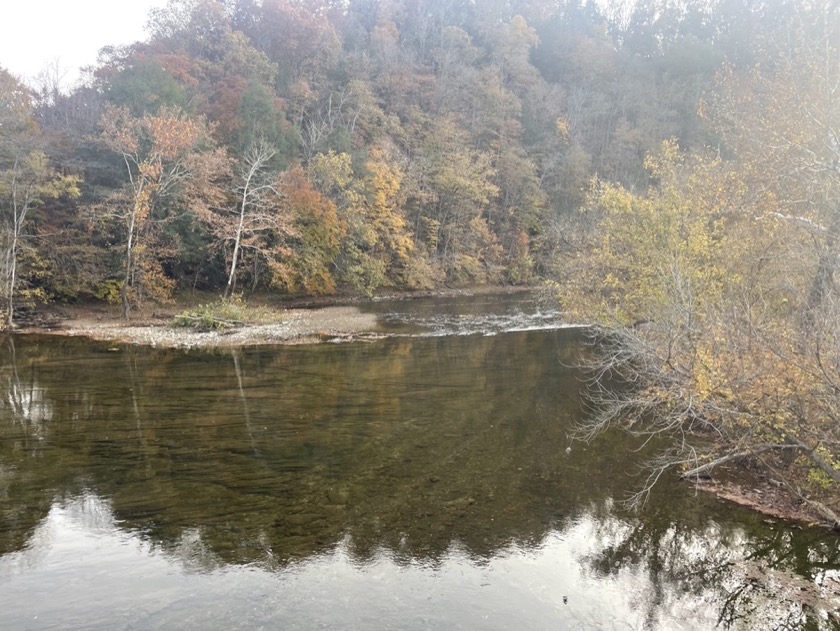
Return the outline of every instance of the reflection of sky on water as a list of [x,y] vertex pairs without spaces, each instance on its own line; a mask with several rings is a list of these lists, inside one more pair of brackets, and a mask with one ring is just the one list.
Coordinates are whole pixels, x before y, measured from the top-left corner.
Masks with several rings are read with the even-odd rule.
[[[812,530],[765,523],[760,517],[693,494],[675,481],[663,482],[644,511],[632,516],[614,506],[611,497],[622,497],[637,484],[625,437],[615,436],[566,452],[568,425],[579,411],[580,376],[572,367],[581,349],[575,330],[483,336],[398,337],[375,343],[203,353],[108,348],[75,340],[50,341],[22,338],[0,361],[0,465],[0,629],[347,629],[712,629],[721,612],[741,629],[769,629],[806,602],[819,612],[840,608],[840,546],[836,539]],[[480,322],[495,302],[474,317],[454,301],[445,314]],[[504,303],[496,311],[517,313],[518,305]]]
[[[353,558],[347,538],[329,553],[301,560],[274,571],[262,565],[222,567],[202,544],[199,529],[190,530],[165,550],[138,535],[122,531],[110,511],[109,502],[88,494],[54,506],[35,530],[24,550],[0,558],[0,615],[9,629],[146,629],[169,628],[227,629],[235,628],[332,629],[434,628],[531,629],[647,629],[646,601],[652,592],[645,567],[628,566],[608,575],[591,571],[586,560],[621,534],[622,526],[618,521],[613,535],[605,535],[603,526],[587,515],[578,519],[564,532],[552,531],[540,545],[530,550],[512,546],[476,563],[454,544],[444,559],[433,564],[396,562],[392,553],[381,549],[370,562],[360,563]],[[679,630],[712,628],[717,617],[713,601],[670,589],[667,611],[661,610],[655,628]]]
[[[222,566],[202,544],[199,529],[191,529],[166,550],[118,527],[107,501],[87,494],[52,508],[22,551],[0,558],[0,618],[9,629],[150,629],[193,628],[207,629],[262,628],[307,629],[461,628],[466,629],[712,629],[717,621],[718,595],[711,586],[701,595],[670,584],[664,593],[655,588],[645,564],[627,565],[607,574],[593,570],[588,561],[626,536],[630,524],[616,518],[606,528],[602,521],[585,514],[562,532],[553,531],[539,546],[527,550],[512,546],[477,562],[454,544],[443,560],[430,564],[414,561],[397,563],[392,553],[381,549],[368,563],[355,560],[346,538],[333,551],[270,570],[270,557],[264,565]],[[713,527],[692,541],[673,541],[687,566],[698,560],[724,565],[744,552],[747,541],[742,533],[729,533],[724,546]],[[790,608],[781,588],[775,599],[766,597],[752,604],[764,614],[745,628],[781,620]],[[820,582],[830,584],[832,577],[823,575]]]

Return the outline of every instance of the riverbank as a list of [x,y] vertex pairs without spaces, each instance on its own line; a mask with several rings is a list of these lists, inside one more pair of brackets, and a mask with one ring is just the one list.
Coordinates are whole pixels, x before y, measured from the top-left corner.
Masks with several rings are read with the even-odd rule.
[[[196,305],[183,301],[136,312],[130,320],[124,320],[118,308],[110,305],[90,305],[57,307],[41,314],[37,323],[19,328],[15,333],[22,334],[32,333],[61,336],[86,337],[93,340],[164,348],[224,348],[273,344],[308,344],[339,339],[354,339],[360,336],[376,337],[376,315],[363,312],[358,306],[350,304],[336,304],[310,308],[273,306],[264,322],[242,324],[211,330],[172,325],[176,316]],[[261,311],[268,313],[268,308],[263,303]]]
[[757,478],[744,468],[732,470],[725,478],[715,479],[694,484],[697,491],[711,494],[723,501],[747,508],[774,520],[796,523],[805,526],[832,529],[834,527],[815,511],[810,509],[785,489],[780,482],[769,478]]
[[[305,298],[291,301],[281,301],[268,296],[258,296],[248,301],[247,305],[260,313],[254,321],[214,330],[203,330],[182,326],[172,326],[176,316],[203,304],[218,302],[218,297],[204,294],[184,294],[169,304],[151,306],[133,312],[129,322],[123,319],[118,305],[92,304],[47,307],[38,311],[15,331],[19,334],[43,334],[82,337],[119,344],[142,345],[160,348],[226,348],[258,345],[299,344],[379,338],[380,334],[375,314],[366,312],[360,307],[362,299],[351,296]],[[395,294],[381,297],[376,300],[410,300],[418,298],[522,293],[534,290],[527,287],[478,287],[473,288]]]
[[92,306],[63,308],[55,311],[47,321],[41,324],[18,329],[19,334],[35,333],[62,336],[85,337],[99,341],[164,348],[209,348],[280,344],[305,344],[340,339],[354,339],[360,336],[376,337],[376,315],[362,312],[356,305],[341,305],[310,308],[293,308],[277,309],[272,322],[239,325],[213,330],[206,330],[172,325],[175,316],[185,309],[180,305],[137,314],[129,321],[124,320],[113,308]]

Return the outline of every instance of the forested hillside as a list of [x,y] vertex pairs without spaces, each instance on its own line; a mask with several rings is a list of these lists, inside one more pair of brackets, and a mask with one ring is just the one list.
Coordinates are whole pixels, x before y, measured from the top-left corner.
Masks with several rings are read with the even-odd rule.
[[603,4],[540,0],[175,0],[149,16],[148,39],[123,48],[105,48],[82,84],[65,91],[48,72],[28,86],[0,68],[0,233],[4,322],[11,325],[15,311],[37,300],[73,301],[93,298],[122,303],[126,315],[140,302],[165,299],[181,287],[228,294],[264,289],[291,294],[327,294],[342,291],[369,295],[382,288],[427,289],[444,285],[527,284],[572,269],[591,246],[581,236],[581,214],[595,177],[643,194],[652,180],[644,158],[671,138],[682,153],[707,147],[726,153],[720,125],[700,112],[703,99],[719,90],[721,73],[748,73],[779,35],[766,25],[789,25],[797,9],[791,3],[750,0],[643,0],[622,11]]

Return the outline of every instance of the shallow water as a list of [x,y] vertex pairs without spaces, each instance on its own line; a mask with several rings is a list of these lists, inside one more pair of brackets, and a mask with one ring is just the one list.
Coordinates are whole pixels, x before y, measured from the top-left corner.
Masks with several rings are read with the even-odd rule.
[[644,456],[618,434],[590,446],[569,443],[568,430],[580,413],[581,376],[573,366],[583,349],[578,329],[559,329],[559,316],[520,296],[373,305],[391,337],[377,342],[217,351],[167,351],[34,337],[0,339],[0,628],[17,629],[478,629],[712,629],[717,624],[763,629],[808,616],[817,628],[836,628],[827,613],[839,603],[840,549],[836,536],[768,521],[666,479],[641,513],[626,513],[618,502],[641,483],[637,466]]

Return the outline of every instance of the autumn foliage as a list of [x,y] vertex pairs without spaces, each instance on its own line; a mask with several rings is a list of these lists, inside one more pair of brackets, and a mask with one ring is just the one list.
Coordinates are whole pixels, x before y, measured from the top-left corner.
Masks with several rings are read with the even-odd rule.
[[390,0],[375,2],[172,0],[151,13],[147,40],[105,50],[80,84],[69,88],[47,73],[29,86],[0,69],[0,303],[5,328],[36,301],[99,299],[120,303],[126,317],[143,302],[166,300],[177,290],[196,288],[228,296],[255,291],[310,295],[342,292],[370,296],[384,290],[554,280],[571,319],[600,322],[602,361],[594,367],[594,422],[582,432],[590,437],[612,424],[669,437],[672,448],[653,471],[676,467],[694,476],[741,458],[758,464],[826,516],[840,508],[830,497],[840,479],[837,435],[840,331],[836,281],[840,224],[840,109],[838,105],[840,20],[833,2],[636,2],[622,10],[598,3]]
[[[673,12],[654,26],[645,22],[642,6],[629,21],[616,13],[587,6],[536,1],[500,3],[406,1],[329,3],[288,1],[173,0],[151,13],[147,40],[104,50],[81,84],[69,88],[47,74],[28,87],[3,74],[0,89],[1,115],[39,132],[48,170],[81,183],[78,196],[51,198],[55,210],[28,224],[27,237],[43,233],[23,260],[21,289],[37,276],[41,297],[68,300],[96,297],[121,302],[126,317],[139,302],[165,299],[178,289],[197,288],[225,294],[253,291],[372,294],[385,288],[412,289],[495,283],[531,284],[555,273],[572,242],[569,221],[584,201],[588,180],[594,174],[623,186],[644,188],[649,180],[642,159],[663,140],[679,135],[682,147],[699,147],[710,136],[708,120],[697,116],[697,96],[711,88],[724,51],[750,22],[734,15],[710,13],[697,22]],[[685,59],[683,43],[696,42],[697,59]],[[262,146],[270,156],[255,166],[253,148]]]
[[592,417],[579,428],[586,440],[615,425],[647,437],[668,437],[667,448],[652,465],[650,482],[635,499],[642,499],[662,473],[675,467],[688,477],[706,476],[731,462],[751,462],[831,525],[840,527],[837,487],[840,482],[840,295],[837,283],[837,232],[840,227],[839,112],[829,97],[840,79],[835,22],[826,22],[825,5],[801,7],[798,48],[780,50],[767,66],[740,69],[724,65],[704,107],[704,115],[719,127],[727,151],[685,152],[674,139],[646,159],[651,184],[643,194],[609,182],[594,182],[578,238],[591,257],[570,260],[570,277],[560,290],[571,312],[600,321],[592,377]]

